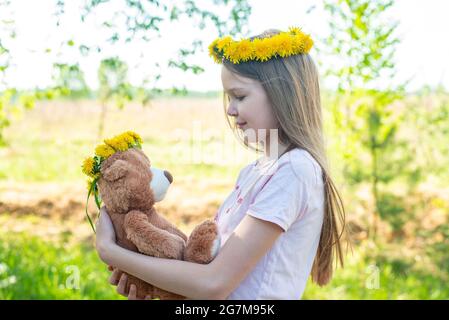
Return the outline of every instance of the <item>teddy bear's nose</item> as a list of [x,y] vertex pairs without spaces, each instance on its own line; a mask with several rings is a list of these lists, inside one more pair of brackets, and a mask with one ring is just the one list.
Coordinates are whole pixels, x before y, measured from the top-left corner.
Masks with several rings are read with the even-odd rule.
[[164,174],[168,180],[170,184],[173,182],[173,178],[172,176],[168,171],[164,170]]

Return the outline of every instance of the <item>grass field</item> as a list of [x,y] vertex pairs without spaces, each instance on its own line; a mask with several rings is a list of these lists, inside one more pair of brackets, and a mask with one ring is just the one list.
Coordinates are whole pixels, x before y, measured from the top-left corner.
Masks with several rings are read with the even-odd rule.
[[[94,250],[92,232],[84,217],[86,194],[85,178],[79,169],[84,157],[92,155],[94,148],[99,142],[97,131],[100,108],[92,101],[43,103],[15,120],[5,132],[5,139],[10,144],[0,150],[0,299],[121,299],[107,282],[108,272]],[[165,200],[157,205],[157,209],[188,234],[198,222],[213,217],[220,204],[231,190],[241,167],[258,156],[245,150],[234,138],[224,119],[220,98],[166,98],[153,101],[150,107],[131,105],[122,111],[111,108],[106,118],[105,138],[129,129],[138,132],[144,140],[143,148],[155,167],[167,169],[174,175],[174,182]],[[347,253],[347,263],[344,269],[337,269],[334,279],[328,286],[321,288],[311,283],[307,286],[303,299],[447,299],[449,295],[449,250],[447,245],[448,229],[443,227],[448,218],[447,205],[444,189],[438,196],[439,203],[430,202],[417,222],[421,233],[411,234],[400,241],[381,239],[374,244],[364,236],[363,218],[366,192],[363,188],[358,190],[343,190],[346,199],[359,198],[357,202],[348,202],[349,220],[359,227],[352,253]],[[437,234],[430,232],[440,225],[442,230]],[[90,212],[96,212],[93,201],[89,205]],[[438,192],[427,187],[426,192]],[[338,171],[338,162],[334,168]]]

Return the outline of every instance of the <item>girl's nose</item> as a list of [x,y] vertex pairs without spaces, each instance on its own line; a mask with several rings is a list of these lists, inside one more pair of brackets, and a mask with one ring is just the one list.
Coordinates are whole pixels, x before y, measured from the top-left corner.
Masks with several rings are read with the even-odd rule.
[[235,117],[238,115],[237,109],[232,105],[234,104],[230,104],[227,110],[227,115]]

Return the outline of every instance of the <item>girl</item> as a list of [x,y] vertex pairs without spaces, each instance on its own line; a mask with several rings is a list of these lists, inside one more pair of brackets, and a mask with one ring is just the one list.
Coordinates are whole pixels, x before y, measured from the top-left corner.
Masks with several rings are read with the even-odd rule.
[[329,174],[323,136],[318,73],[308,52],[314,42],[298,28],[290,28],[288,32],[269,30],[260,35],[236,42],[229,37],[215,40],[209,47],[211,56],[218,62],[223,64],[221,75],[224,92],[224,104],[228,121],[246,146],[264,153],[259,159],[241,170],[234,189],[219,209],[215,218],[219,227],[222,243],[219,253],[211,263],[205,265],[175,260],[156,258],[125,250],[115,244],[115,233],[107,213],[103,207],[97,227],[96,243],[100,258],[115,269],[110,279],[111,283],[117,285],[117,291],[131,299],[135,298],[135,288],[131,287],[130,292],[123,292],[127,282],[126,275],[117,280],[117,269],[122,270],[163,289],[194,299],[300,299],[310,273],[313,281],[322,286],[328,283],[332,277],[334,257],[343,267],[343,258],[340,240],[344,227],[344,207],[340,196]]

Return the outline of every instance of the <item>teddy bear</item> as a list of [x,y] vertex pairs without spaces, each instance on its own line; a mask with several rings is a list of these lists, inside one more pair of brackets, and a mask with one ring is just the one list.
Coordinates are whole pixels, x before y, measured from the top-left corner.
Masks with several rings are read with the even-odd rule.
[[[106,144],[103,148],[103,154],[106,147],[110,150],[107,156],[97,157],[103,161],[97,163],[97,180],[99,194],[112,221],[115,230],[117,244],[124,248],[147,255],[156,257],[181,260],[205,264],[210,263],[216,256],[220,247],[220,237],[217,225],[214,220],[207,220],[196,226],[188,237],[172,223],[159,214],[155,207],[155,203],[163,200],[173,179],[172,175],[167,171],[152,167],[149,159],[141,149],[139,144],[132,144],[137,134],[129,132],[110,140],[105,140]],[[186,299],[183,296],[160,289],[133,276],[128,274],[127,293],[131,284],[136,285],[137,297],[142,299],[149,296],[153,299],[157,298],[163,300],[175,300]]]

